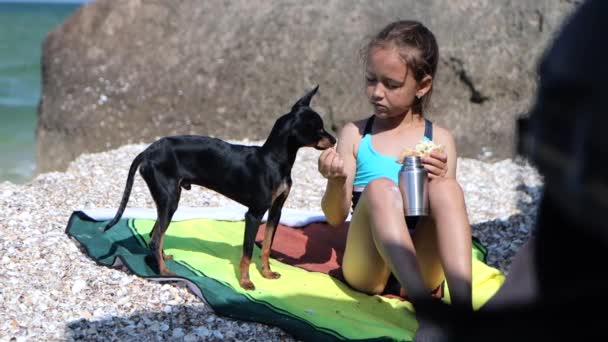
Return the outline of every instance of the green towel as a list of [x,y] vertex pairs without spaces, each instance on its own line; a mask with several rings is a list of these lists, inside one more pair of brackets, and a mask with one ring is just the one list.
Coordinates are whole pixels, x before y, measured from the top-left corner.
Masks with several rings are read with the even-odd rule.
[[[257,289],[245,292],[238,284],[238,267],[241,255],[244,225],[244,221],[223,221],[207,219],[193,219],[171,223],[164,240],[164,252],[173,256],[173,260],[167,260],[167,267],[176,273],[175,279],[187,281],[218,314],[238,319],[255,321],[280,327],[297,338],[316,341],[331,340],[386,340],[411,341],[417,327],[412,305],[407,301],[378,295],[372,296],[355,291],[339,280],[321,272],[313,272],[281,262],[271,258],[271,268],[281,274],[281,278],[274,280],[265,279],[260,274],[260,250],[256,245],[249,274]],[[118,260],[139,276],[152,279],[165,278],[158,275],[154,260],[149,252],[147,245],[154,221],[147,219],[124,219],[107,232],[103,233],[104,222],[95,221],[81,212],[74,212],[65,231],[82,244],[91,258],[100,264],[108,266],[114,265]],[[474,245],[473,282],[473,304],[476,309],[490,298],[503,283],[504,277],[500,271],[485,264],[485,250],[477,241]],[[449,302],[449,288],[445,285],[443,301]]]

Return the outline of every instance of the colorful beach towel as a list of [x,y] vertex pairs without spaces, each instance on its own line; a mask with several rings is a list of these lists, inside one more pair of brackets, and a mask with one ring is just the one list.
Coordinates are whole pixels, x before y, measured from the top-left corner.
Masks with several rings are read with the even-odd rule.
[[[371,296],[354,290],[343,282],[340,266],[348,224],[338,228],[329,227],[320,213],[285,210],[275,236],[271,258],[271,268],[282,275],[278,280],[267,280],[260,275],[260,247],[255,246],[250,275],[257,289],[245,292],[238,284],[238,267],[241,255],[244,225],[241,213],[229,209],[233,216],[219,215],[223,209],[195,208],[190,212],[186,209],[179,211],[167,231],[164,244],[165,253],[173,255],[173,260],[167,260],[167,266],[177,274],[172,277],[158,276],[154,260],[148,250],[149,233],[154,223],[153,210],[127,210],[123,219],[112,229],[103,234],[103,227],[115,210],[74,211],[65,231],[83,246],[89,256],[99,264],[109,266],[124,265],[135,274],[149,279],[167,281],[176,280],[186,282],[194,293],[207,303],[217,314],[243,320],[255,321],[280,327],[297,338],[309,341],[341,340],[390,341],[411,341],[417,327],[412,305],[408,301],[388,295]],[[486,302],[504,282],[504,276],[500,271],[485,264],[486,250],[474,239],[473,288],[473,304],[476,309]],[[442,288],[442,300],[449,302],[449,283]],[[258,242],[262,240],[264,229],[262,225],[258,234]],[[195,218],[206,212],[214,218]]]

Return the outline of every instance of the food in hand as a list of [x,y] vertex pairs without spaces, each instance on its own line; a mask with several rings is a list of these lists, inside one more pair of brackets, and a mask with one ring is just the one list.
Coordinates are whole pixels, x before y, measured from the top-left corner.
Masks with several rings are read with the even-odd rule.
[[403,163],[404,158],[410,156],[414,156],[423,157],[428,155],[434,151],[441,152],[445,151],[443,145],[436,144],[430,140],[423,140],[416,144],[414,149],[407,148],[402,151],[396,162]]

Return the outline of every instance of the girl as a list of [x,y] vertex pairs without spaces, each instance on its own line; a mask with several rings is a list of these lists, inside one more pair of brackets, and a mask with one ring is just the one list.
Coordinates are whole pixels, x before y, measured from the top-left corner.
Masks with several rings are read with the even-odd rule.
[[[346,124],[340,132],[337,148],[323,151],[318,160],[319,171],[328,181],[322,201],[322,208],[329,223],[334,226],[341,225],[347,218],[351,205],[354,209],[350,223],[342,265],[344,277],[353,288],[371,294],[383,293],[391,272],[402,286],[402,294],[406,294],[415,306],[417,300],[429,299],[430,292],[447,279],[453,304],[471,308],[471,278],[472,258],[471,231],[465,207],[463,192],[456,179],[457,154],[453,137],[448,130],[433,124],[422,116],[430,100],[438,59],[438,47],[433,33],[417,21],[397,21],[386,26],[367,44],[362,54],[366,68],[366,94],[373,109],[373,115],[366,119]],[[401,165],[395,161],[404,148],[412,148],[422,139],[428,139],[444,146],[444,152],[433,152],[422,160],[429,177],[429,216],[420,218],[417,223],[404,216],[403,203],[397,184],[397,175]],[[424,329],[424,322],[420,322],[417,340]]]

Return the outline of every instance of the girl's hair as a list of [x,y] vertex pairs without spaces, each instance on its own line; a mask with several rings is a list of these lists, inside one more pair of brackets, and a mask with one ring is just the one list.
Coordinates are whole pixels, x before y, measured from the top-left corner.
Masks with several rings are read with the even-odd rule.
[[[437,68],[439,56],[438,46],[434,34],[420,22],[411,20],[400,20],[389,24],[367,43],[361,51],[361,57],[366,65],[367,64],[369,55],[372,49],[379,47],[384,48],[394,46],[398,48],[400,55],[408,67],[413,73],[414,78],[419,82],[428,75],[434,79]],[[432,85],[430,90],[415,103],[419,106],[420,111],[428,107],[433,89]]]

